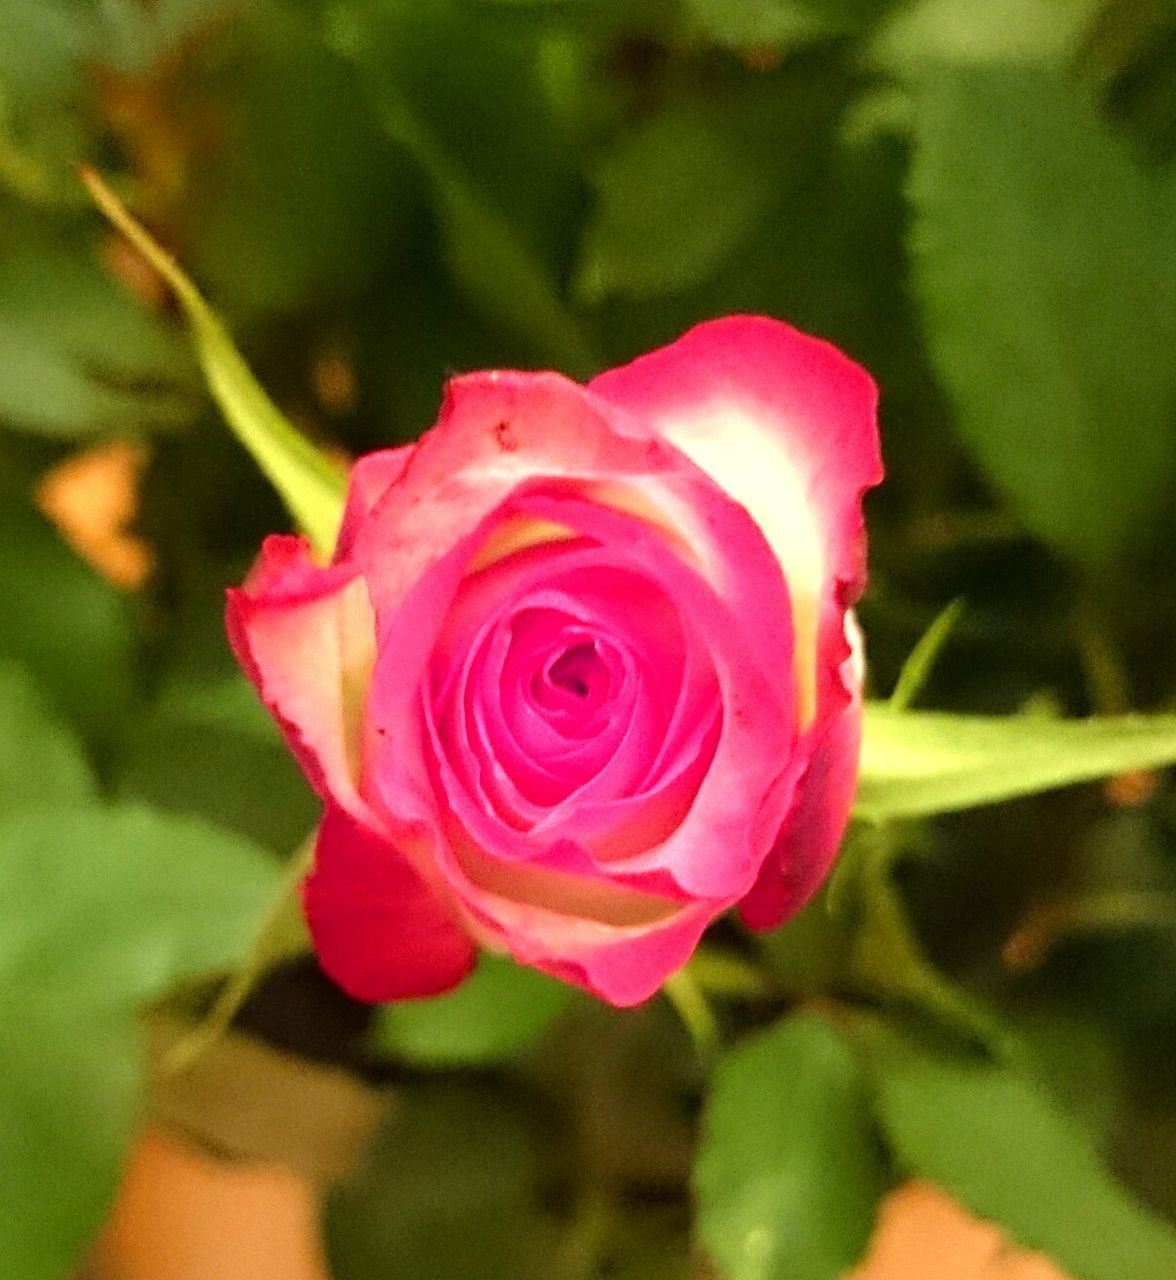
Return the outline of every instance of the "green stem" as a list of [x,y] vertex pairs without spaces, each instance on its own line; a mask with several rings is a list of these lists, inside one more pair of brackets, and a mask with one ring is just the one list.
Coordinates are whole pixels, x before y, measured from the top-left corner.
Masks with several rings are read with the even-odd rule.
[[710,1061],[719,1047],[719,1032],[717,1020],[701,987],[692,975],[689,966],[667,978],[662,990],[679,1015],[694,1044],[698,1056],[704,1063]]
[[924,1012],[998,1058],[1011,1061],[1019,1053],[1016,1039],[992,1012],[944,975],[928,960],[908,920],[903,901],[893,878],[893,865],[901,850],[882,828],[876,834],[876,843],[872,849],[864,849],[859,873],[862,915],[851,964],[855,983],[866,994],[907,1004]]
[[344,504],[346,477],[340,469],[286,420],[254,376],[219,319],[175,260],[143,228],[96,172],[84,166],[80,174],[97,206],[160,275],[176,295],[188,321],[200,363],[213,396],[238,440],[251,454],[306,534],[319,559],[326,560],[333,550]]
[[938,614],[914,646],[903,665],[889,700],[890,707],[897,711],[907,710],[924,687],[938,657],[956,625],[964,609],[963,597],[957,597]]
[[260,925],[248,954],[240,966],[225,982],[204,1018],[167,1053],[161,1065],[167,1075],[185,1070],[219,1042],[266,970],[276,961],[304,949],[305,935],[301,922],[299,888],[313,861],[314,841],[313,835],[292,855],[281,887]]
[[729,951],[715,949],[704,945],[699,947],[687,966],[691,979],[701,991],[719,997],[750,1000],[771,999],[779,994],[771,981],[758,966],[748,959]]

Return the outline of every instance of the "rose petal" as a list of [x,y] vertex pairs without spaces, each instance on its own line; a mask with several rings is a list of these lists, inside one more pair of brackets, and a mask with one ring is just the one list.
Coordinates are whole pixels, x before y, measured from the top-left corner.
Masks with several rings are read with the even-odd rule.
[[379,451],[362,456],[352,465],[348,478],[347,498],[334,556],[335,563],[346,559],[349,555],[356,536],[388,489],[401,478],[416,447],[412,444],[393,449]]
[[856,785],[861,737],[861,637],[851,614],[846,621],[851,649],[842,677],[846,686],[853,690],[850,701],[837,715],[819,727],[809,766],[796,785],[794,801],[769,857],[765,861],[753,888],[740,904],[740,916],[749,927],[759,930],[773,928],[799,910],[818,889],[832,865],[846,827]]
[[653,996],[668,977],[687,962],[710,921],[723,909],[723,904],[693,901],[659,923],[625,928],[567,916],[483,894],[476,905],[467,904],[487,946],[509,950],[517,961],[584,988],[617,1007],[631,1007]]
[[832,346],[769,318],[734,316],[699,325],[676,342],[593,380],[590,389],[645,421],[686,454],[753,515],[783,567],[792,600],[799,724],[806,729],[818,712],[818,656],[830,641],[841,658],[840,617],[822,618],[826,602],[852,603],[864,583],[861,494],[883,476],[875,424],[877,389],[867,373]]
[[364,703],[375,659],[374,618],[363,580],[346,563],[322,569],[313,562],[305,539],[284,536],[266,538],[258,565],[242,587],[227,592],[226,623],[230,641],[239,661],[281,726],[289,744],[319,794],[361,813],[367,808],[359,796]]
[[[486,521],[517,487],[536,478],[644,476],[678,468],[680,461],[647,435],[625,436],[609,418],[609,406],[595,404],[582,387],[558,375],[495,372],[462,376],[449,382],[438,425],[421,438],[398,481],[390,486],[355,539],[354,553],[362,563],[378,615],[399,606],[429,570]],[[497,529],[485,528],[482,543]]]
[[334,805],[329,805],[319,830],[315,867],[302,888],[306,918],[324,971],[347,992],[359,1000],[378,1002],[436,994],[452,988],[473,969],[476,949],[449,907],[445,906],[389,838],[358,821]]

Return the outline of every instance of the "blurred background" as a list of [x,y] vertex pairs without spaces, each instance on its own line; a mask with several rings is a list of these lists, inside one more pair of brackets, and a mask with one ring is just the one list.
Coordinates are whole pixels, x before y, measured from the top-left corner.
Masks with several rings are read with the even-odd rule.
[[[861,607],[874,695],[887,695],[910,648],[952,600],[961,611],[920,705],[974,712],[1176,710],[1176,6],[1151,0],[0,0],[0,847],[11,868],[54,864],[53,877],[0,871],[0,924],[43,946],[35,979],[0,956],[0,1144],[0,1187],[26,1223],[14,1278],[65,1275],[104,1215],[136,1117],[137,1049],[106,1037],[108,1013],[79,930],[63,931],[50,906],[92,866],[94,835],[17,829],[31,798],[47,809],[96,797],[139,815],[189,870],[190,891],[165,873],[149,906],[137,907],[141,870],[85,900],[139,946],[126,998],[142,1003],[241,950],[190,907],[210,878],[183,838],[269,860],[215,876],[246,922],[317,818],[317,804],[236,670],[222,634],[223,590],[246,572],[262,535],[288,525],[279,503],[214,411],[167,289],[90,206],[76,166],[95,165],[200,284],[282,410],[314,440],[347,455],[411,439],[433,422],[445,377],[475,367],[555,368],[585,378],[723,312],[766,312],[834,341],[871,370],[881,386],[886,485],[870,498],[871,587]],[[422,1021],[346,1008],[305,973],[261,1021],[272,1039],[388,1088],[397,1100],[365,1173],[332,1196],[326,1240],[337,1280],[704,1276],[690,1237],[689,1171],[702,1074],[684,1032],[663,1002],[622,1016],[532,978],[494,970],[465,1004]],[[919,944],[938,970],[1022,1033],[1051,1089],[1134,1194],[1161,1217],[1176,1218],[1176,792],[1164,776],[1138,775],[903,829],[898,881]],[[854,994],[844,927],[818,905],[762,940],[719,932],[761,979],[723,1008],[724,1031],[758,1025],[798,999]],[[174,924],[158,954],[204,948],[141,976],[161,917]],[[74,1188],[46,1217],[46,1187]]]

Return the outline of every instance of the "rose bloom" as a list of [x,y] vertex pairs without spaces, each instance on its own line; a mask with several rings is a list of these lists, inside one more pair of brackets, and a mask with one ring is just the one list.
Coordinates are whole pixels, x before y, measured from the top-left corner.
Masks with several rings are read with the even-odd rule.
[[872,379],[836,349],[769,318],[733,317],[699,325],[676,342],[581,386],[555,373],[479,372],[450,381],[438,423],[417,444],[364,456],[354,467],[334,559],[320,567],[300,537],[270,537],[248,582],[228,595],[231,644],[326,806],[303,902],[323,969],[356,998],[380,1002],[441,992],[462,980],[484,946],[628,1006],[648,997],[687,960],[707,924],[734,905],[752,928],[771,927],[799,909],[826,876],[847,821],[859,757],[862,661],[851,606],[865,585],[861,493],[881,478]]

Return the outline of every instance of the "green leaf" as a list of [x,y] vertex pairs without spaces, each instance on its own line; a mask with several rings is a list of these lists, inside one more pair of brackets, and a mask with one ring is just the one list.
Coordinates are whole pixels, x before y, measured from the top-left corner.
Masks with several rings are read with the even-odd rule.
[[1091,1012],[1083,1015],[1044,1006],[1015,1015],[1013,1034],[1025,1053],[1034,1078],[1048,1091],[1050,1097],[1097,1143],[1110,1137],[1124,1104],[1125,1066],[1122,1050],[1111,1028]]
[[236,831],[279,854],[287,854],[319,820],[321,806],[249,683],[238,673],[229,678],[171,682],[151,709],[135,719],[116,779],[115,792],[120,797],[142,800],[160,809],[206,818],[221,827]]
[[282,744],[282,737],[273,720],[260,701],[253,686],[239,669],[201,673],[180,669],[163,684],[155,700],[154,711],[162,719],[202,728],[238,733],[260,743]]
[[1169,174],[1149,172],[1100,116],[1079,83],[1038,70],[971,67],[925,74],[919,86],[915,152],[908,193],[915,213],[910,245],[931,355],[955,403],[961,436],[987,474],[1034,534],[1090,567],[1104,567],[1123,553],[1169,501],[1176,472],[1176,433],[1171,429],[1176,380],[1171,354],[1176,344],[1176,257],[1170,252],[1176,223],[1176,183]]
[[[777,928],[755,935],[755,941],[774,982],[782,990],[793,995],[807,995],[839,989],[850,954],[853,937],[845,912],[835,911],[829,887],[825,887],[799,913]],[[860,834],[856,831],[851,833],[841,854],[835,874],[840,878],[847,873],[854,852],[851,842]]]
[[387,1280],[391,1259],[399,1280],[551,1280],[558,1241],[550,1221],[540,1211],[540,1147],[526,1115],[511,1099],[455,1084],[432,1084],[401,1089],[389,1124],[375,1142],[361,1176],[336,1191],[329,1202],[325,1225],[331,1275],[343,1280]]
[[901,75],[916,74],[930,65],[995,63],[1040,66],[1063,66],[1076,55],[1102,0],[987,0],[981,5],[969,0],[920,0],[895,6],[875,34],[869,51],[871,60],[889,72]]
[[699,1202],[698,1232],[704,1246],[729,1280],[837,1280],[862,1255],[886,1180],[873,1140],[866,1092],[854,1051],[833,1026],[812,1014],[796,1014],[732,1052],[717,1068],[703,1119],[703,1134],[693,1181]]
[[90,49],[93,32],[92,16],[70,0],[49,0],[30,6],[18,0],[0,0],[0,184],[28,201],[53,205],[77,203],[79,194],[73,167],[84,143],[79,99],[84,96],[82,72],[83,60]]
[[95,201],[110,220],[148,260],[173,289],[187,317],[209,387],[231,428],[274,486],[320,556],[326,559],[333,549],[342,513],[346,483],[344,473],[289,423],[256,380],[223,325],[173,258],[149,236],[95,172],[87,170],[83,176]]
[[412,1061],[435,1065],[487,1063],[509,1057],[530,1045],[546,1031],[571,1000],[573,993],[566,985],[506,958],[483,954],[473,975],[452,993],[424,1001],[401,1002],[382,1008],[375,1032],[375,1046]]
[[0,577],[0,655],[24,665],[52,700],[56,710],[66,715],[89,738],[106,742],[124,729],[133,694],[136,641],[131,603],[67,546],[54,528],[29,504],[25,490],[0,464]]
[[791,48],[820,39],[852,33],[871,19],[876,19],[887,6],[877,0],[685,0],[685,7],[702,31],[720,44],[740,50],[763,48]]
[[66,726],[58,721],[33,681],[23,669],[13,664],[0,662],[0,812],[23,806],[44,803],[69,804],[96,798],[96,782],[80,742]]
[[4,1188],[4,1212],[0,1216],[0,1251],[7,1273],[25,1280],[60,1280],[71,1273],[109,1210],[124,1154],[138,1118],[142,1053],[138,1029],[130,1017],[95,1016],[80,1003],[0,989],[0,1183]]
[[[376,120],[353,68],[325,45],[300,16],[267,4],[219,26],[201,62],[208,67],[200,85],[206,111],[218,119],[218,145],[191,157],[193,169],[183,211],[186,266],[225,315],[272,323],[273,311],[298,307],[313,313],[343,297],[371,293],[373,276],[391,259],[403,258],[408,217],[416,213],[419,184]],[[138,14],[146,12],[138,0],[131,1]]]
[[642,299],[672,293],[706,279],[745,240],[775,199],[778,184],[772,156],[743,142],[718,113],[687,105],[668,111],[640,129],[627,132],[600,166],[595,179],[599,192],[598,205],[585,233],[575,288],[586,301],[595,302],[616,295]]
[[229,967],[243,955],[282,878],[277,865],[246,842],[203,824],[129,807],[57,807],[6,813],[0,821],[0,1098],[0,1184],[4,1186],[5,1212],[0,1215],[0,1257],[21,1280],[62,1280],[102,1221],[114,1193],[121,1160],[139,1111],[141,1045],[137,1009],[179,981]]
[[1176,1231],[1133,1200],[1105,1169],[1090,1139],[1079,1126],[1059,1112],[1043,1091],[1009,1068],[920,1047],[887,1033],[871,1039],[876,1077],[878,1117],[899,1161],[908,1170],[946,1189],[977,1216],[997,1222],[1022,1246],[1045,1252],[1078,1280],[1164,1280],[1176,1274]]
[[473,303],[571,372],[584,375],[597,365],[587,336],[559,294],[551,278],[516,227],[487,200],[419,122],[401,104],[389,103],[382,114],[386,129],[417,159],[432,185],[453,274]]
[[145,310],[100,267],[95,246],[73,232],[74,242],[29,224],[28,219],[5,209],[0,240],[0,419],[8,426],[49,436],[74,437],[130,428],[169,428],[192,419],[199,387],[182,343]]
[[334,49],[360,65],[369,82],[377,115],[388,135],[415,162],[425,180],[437,218],[447,264],[457,286],[485,319],[543,360],[573,375],[586,376],[600,367],[590,337],[561,294],[559,274],[566,251],[563,232],[573,222],[579,199],[575,131],[559,121],[543,71],[559,53],[558,42],[545,38],[542,28],[509,15],[440,0],[425,6],[406,0],[389,0],[378,7],[344,0],[332,8],[329,38]]
[[1070,721],[1040,716],[984,717],[931,712],[897,712],[882,704],[867,704],[855,815],[871,821],[948,812],[1002,801],[1133,770],[1159,768],[1176,762],[1176,717],[1136,715]]
[[0,4],[0,78],[6,87],[23,96],[52,96],[67,93],[72,86],[77,63],[87,46],[90,27],[85,18],[69,0],[47,0],[34,6],[23,4],[18,0],[3,0]]
[[183,980],[230,968],[248,951],[260,922],[281,886],[281,865],[247,841],[203,822],[161,814],[138,805],[23,810],[0,819],[0,990],[84,1002],[90,1007],[130,1011]]
[[94,16],[91,57],[100,60],[128,76],[149,76],[153,68],[169,57],[175,58],[185,41],[196,42],[211,27],[242,17],[240,0],[162,0],[149,6],[142,6],[135,0],[103,0]]

